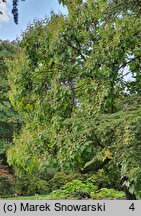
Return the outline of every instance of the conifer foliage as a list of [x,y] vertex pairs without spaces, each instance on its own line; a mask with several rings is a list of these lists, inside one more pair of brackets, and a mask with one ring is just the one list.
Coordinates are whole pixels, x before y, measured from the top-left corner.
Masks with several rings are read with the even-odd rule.
[[[13,0],[13,7],[12,12],[14,20],[15,23],[18,24],[18,4],[19,0]],[[20,1],[24,1],[26,0],[22,0]]]
[[13,7],[12,12],[14,20],[15,23],[18,24],[18,0],[13,0]]
[[[19,0],[13,0],[13,4],[12,11],[10,12],[12,12],[15,24],[18,24],[18,4]],[[7,3],[7,0],[1,0],[0,3]],[[3,15],[3,13],[4,12],[0,11],[0,15]],[[24,1],[26,0],[22,0],[20,1]]]

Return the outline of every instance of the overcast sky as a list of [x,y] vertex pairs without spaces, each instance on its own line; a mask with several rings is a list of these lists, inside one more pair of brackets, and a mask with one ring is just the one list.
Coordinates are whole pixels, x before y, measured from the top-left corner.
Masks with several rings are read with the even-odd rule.
[[26,29],[27,25],[30,21],[31,24],[35,18],[42,18],[42,20],[45,16],[49,16],[49,15],[52,10],[56,12],[61,12],[65,14],[67,12],[66,8],[65,8],[58,4],[57,0],[27,0],[23,1],[19,0],[19,24],[17,25],[14,23],[13,18],[11,13],[12,7],[12,0],[7,0],[7,4],[1,3],[0,5],[0,9],[3,13],[3,17],[1,14],[0,17],[0,39],[5,40],[12,40],[16,39],[16,37],[20,36],[23,30],[24,31]]

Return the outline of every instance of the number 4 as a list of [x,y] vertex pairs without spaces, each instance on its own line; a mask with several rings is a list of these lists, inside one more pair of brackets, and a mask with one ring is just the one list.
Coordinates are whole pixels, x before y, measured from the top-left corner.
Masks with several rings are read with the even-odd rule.
[[129,208],[130,210],[134,211],[135,209],[134,203],[132,203]]

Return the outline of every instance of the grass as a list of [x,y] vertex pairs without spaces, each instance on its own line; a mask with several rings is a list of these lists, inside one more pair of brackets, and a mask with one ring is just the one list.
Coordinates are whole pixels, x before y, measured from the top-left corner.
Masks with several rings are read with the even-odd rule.
[[[0,198],[2,200],[53,200],[53,197],[52,197],[49,195],[37,195],[33,196],[22,196],[12,197],[4,198]],[[123,192],[119,192],[114,196],[106,196],[106,194],[104,198],[104,196],[94,196],[91,198],[89,198],[91,200],[124,200],[125,198],[124,194]],[[69,197],[67,198],[63,197],[65,198],[61,197],[62,198],[58,197],[58,199],[63,200],[63,199],[72,200],[76,199],[77,201],[77,198],[75,197]],[[55,201],[56,199],[57,201],[57,198],[54,198]],[[82,198],[84,199],[88,199],[88,198]]]
[[47,200],[47,195],[36,195],[34,196],[19,196],[4,198],[0,198],[3,199],[6,200],[4,199],[9,200]]

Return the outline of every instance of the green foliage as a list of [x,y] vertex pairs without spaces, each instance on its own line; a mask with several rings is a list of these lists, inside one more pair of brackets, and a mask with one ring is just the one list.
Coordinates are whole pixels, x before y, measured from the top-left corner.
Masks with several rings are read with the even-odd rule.
[[121,185],[120,180],[124,180],[123,184],[128,188],[130,192],[139,196],[141,187],[140,174],[141,161],[140,156],[140,133],[141,111],[140,105],[141,97],[140,91],[141,77],[140,78],[141,54],[140,49],[141,43],[140,38],[141,30],[140,26],[141,22],[137,10],[132,10],[130,3],[125,6],[124,1],[120,1],[121,7],[117,6],[117,1],[95,1],[89,0],[85,2],[75,1],[74,3],[66,1],[60,1],[69,8],[69,13],[67,17],[52,13],[50,18],[43,21],[37,21],[27,28],[20,42],[21,49],[17,56],[7,64],[9,72],[8,75],[8,81],[11,88],[9,94],[10,100],[15,109],[24,116],[24,123],[19,134],[14,136],[14,145],[8,151],[8,160],[9,164],[13,165],[18,175],[22,175],[26,173],[33,174],[37,172],[44,173],[46,177],[52,168],[55,171],[63,170],[67,171],[84,172],[91,172],[95,173],[102,168],[112,186],[119,189]]
[[52,177],[54,178],[51,178],[48,182],[48,183],[50,190],[51,191],[59,189],[66,184],[68,183],[66,182],[70,182],[77,179],[84,179],[84,177],[79,174],[81,173],[70,173],[66,174],[63,172],[58,172]]
[[7,81],[7,70],[6,61],[11,60],[12,60],[14,56],[18,51],[18,47],[12,43],[11,43],[7,41],[1,41],[0,39],[0,81],[1,79],[0,86],[0,163],[6,163],[6,156],[5,154],[7,149],[9,148],[12,141],[13,132],[15,131],[17,132],[21,121],[20,117],[17,114],[11,104],[9,100],[8,95],[9,87]]
[[95,193],[97,194],[92,194],[90,195],[97,199],[103,199],[107,198],[112,199],[124,199],[125,196],[123,192],[119,191],[114,190],[116,189],[111,189],[104,188],[100,189],[100,190]]
[[124,193],[119,191],[117,191],[113,189],[101,188],[103,189],[98,190],[98,188],[91,183],[87,182],[83,182],[80,180],[75,180],[71,182],[68,182],[65,186],[61,187],[61,189],[56,190],[50,193],[47,197],[47,199],[85,199],[89,198],[94,199],[100,199],[104,198],[115,199],[123,199],[124,197]]
[[13,179],[12,175],[8,174],[6,174],[0,173],[0,196],[1,198],[6,197],[10,197],[14,195],[15,189],[14,179]]
[[95,174],[93,173],[89,173],[84,175],[86,176],[85,179],[86,180],[92,183],[98,187],[98,189],[105,188],[114,188],[116,190],[122,190],[122,188],[120,182],[120,173],[117,167],[111,162],[109,163],[111,163],[108,167],[108,165],[103,168],[105,169],[99,169]]
[[97,186],[96,188],[92,183],[84,183],[80,180],[75,180],[71,182],[68,182],[65,186],[61,187],[61,189],[54,191],[46,198],[49,199],[64,199],[75,196],[80,195],[87,193],[90,194],[88,193],[95,192],[97,190]]
[[15,191],[16,195],[25,196],[30,196],[38,194],[38,195],[43,194],[47,194],[49,193],[49,189],[47,181],[41,179],[39,176],[35,175],[34,176],[32,175],[26,175],[19,178],[20,177],[15,177],[16,184],[15,185]]

